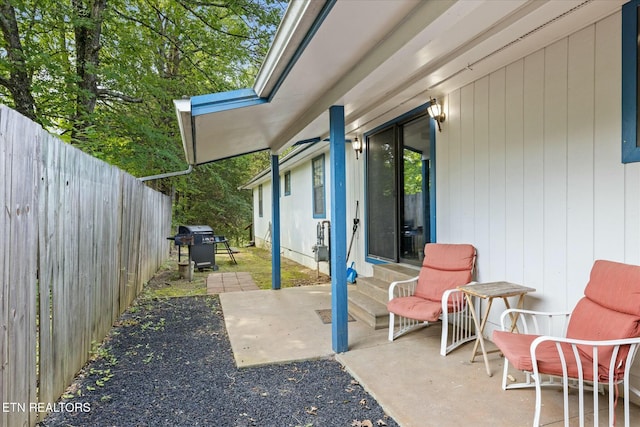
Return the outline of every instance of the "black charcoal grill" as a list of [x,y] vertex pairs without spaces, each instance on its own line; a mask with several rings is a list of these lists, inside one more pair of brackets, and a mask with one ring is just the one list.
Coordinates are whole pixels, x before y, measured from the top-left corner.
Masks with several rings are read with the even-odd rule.
[[214,270],[219,269],[215,262],[216,242],[212,228],[206,225],[185,225],[178,227],[178,234],[167,239],[172,240],[178,248],[179,262],[181,261],[181,246],[188,246],[189,260],[194,262],[196,268],[201,271],[206,268],[210,268]]

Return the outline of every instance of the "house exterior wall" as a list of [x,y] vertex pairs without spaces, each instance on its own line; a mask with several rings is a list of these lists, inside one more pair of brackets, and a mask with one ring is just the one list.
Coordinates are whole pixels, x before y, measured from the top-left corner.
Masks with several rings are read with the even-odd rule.
[[[571,310],[582,295],[594,260],[603,259],[640,264],[640,163],[621,164],[621,14],[617,13],[447,95],[445,100],[447,115],[444,131],[437,135],[437,228],[439,242],[470,242],[477,247],[477,281],[506,280],[536,288],[537,292],[526,299],[526,309]],[[499,315],[504,307],[501,302],[492,311],[486,334],[499,327]]]
[[[270,227],[272,218],[271,207],[272,206],[271,181],[266,181],[252,188],[253,196],[253,215],[254,239],[257,246],[264,247],[270,244],[272,240]],[[259,185],[262,185],[262,193],[263,201],[262,203],[263,213],[262,217],[259,213]]]
[[[303,161],[292,167],[282,164],[280,171],[280,192],[281,252],[283,256],[309,268],[316,269],[325,274],[329,274],[329,262],[316,263],[313,248],[317,241],[317,223],[330,220],[331,204],[329,189],[331,184],[330,177],[330,171],[329,150],[327,146],[320,150],[310,150]],[[263,217],[258,217],[259,208],[258,181],[253,189],[254,211],[254,229],[256,245],[263,247],[270,245],[271,241],[269,226],[271,222],[271,208],[272,204],[271,189],[271,179],[268,175],[262,183],[263,189]],[[324,155],[325,216],[315,218],[313,212],[312,181],[312,160],[317,157]],[[291,191],[289,195],[285,195],[284,186],[284,175],[289,171],[291,178]],[[329,243],[329,228],[325,226],[325,245]]]
[[[570,311],[582,296],[594,259],[605,259],[640,265],[640,163],[622,164],[621,156],[621,13],[618,12],[444,96],[446,119],[436,137],[436,225],[438,242],[472,243],[478,250],[476,279],[481,282],[505,280],[536,288],[526,299],[526,308],[553,311]],[[315,242],[317,220],[311,214],[311,161],[310,157],[292,169],[292,195],[281,194],[282,248],[284,256],[315,269],[312,248]],[[359,275],[372,275],[372,265],[365,262],[365,230],[364,159],[357,160],[347,143],[347,236],[350,240],[358,200],[360,222],[349,261],[355,261]],[[263,182],[264,218],[257,218],[257,185],[254,189],[256,242],[264,238],[271,215],[270,178]],[[485,332],[488,338],[499,326],[499,317],[505,305],[496,300]],[[329,189],[329,154],[325,153],[326,188]],[[327,191],[326,219],[330,218],[330,197]],[[640,369],[636,366],[634,383],[639,385]],[[328,273],[328,263],[319,263],[323,272]],[[281,177],[288,168],[281,166]]]

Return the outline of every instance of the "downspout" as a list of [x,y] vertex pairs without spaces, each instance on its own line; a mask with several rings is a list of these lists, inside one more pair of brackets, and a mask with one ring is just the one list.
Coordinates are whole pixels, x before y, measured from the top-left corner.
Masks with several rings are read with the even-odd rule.
[[183,175],[187,175],[193,171],[193,165],[190,164],[188,168],[188,169],[182,171],[172,172],[155,175],[137,178],[142,182],[152,180],[170,177]]

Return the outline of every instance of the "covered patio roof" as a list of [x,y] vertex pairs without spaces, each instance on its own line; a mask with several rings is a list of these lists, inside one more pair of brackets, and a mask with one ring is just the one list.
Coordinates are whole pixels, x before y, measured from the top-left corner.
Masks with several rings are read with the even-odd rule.
[[196,96],[175,101],[184,150],[189,164],[196,165],[262,150],[278,154],[295,143],[325,139],[329,133],[328,108],[333,105],[345,106],[345,133],[353,135],[372,128],[423,104],[431,97],[436,98],[477,79],[619,10],[624,0],[573,0],[555,1],[533,0],[378,0],[374,1],[292,0],[253,87],[236,91]]

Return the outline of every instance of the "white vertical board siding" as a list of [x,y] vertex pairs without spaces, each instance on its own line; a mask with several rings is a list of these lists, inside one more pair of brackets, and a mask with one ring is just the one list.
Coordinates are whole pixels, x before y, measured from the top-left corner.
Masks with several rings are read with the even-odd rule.
[[[357,161],[351,145],[347,143],[346,150],[346,189],[347,211],[347,226],[348,248],[353,240],[351,251],[347,260],[348,264],[355,261],[355,266],[359,275],[364,276],[368,276],[373,275],[372,265],[365,262],[364,247],[364,216],[365,208],[364,185],[364,175],[365,153],[360,154]],[[353,227],[356,214],[360,221],[352,241]],[[356,202],[358,202],[358,207],[356,212]]]
[[436,136],[437,145],[436,166],[442,162],[449,164],[457,163],[455,167],[447,168],[436,167],[437,202],[436,206],[437,218],[437,241],[445,241],[461,237],[455,233],[459,230],[456,226],[457,219],[453,204],[455,201],[450,197],[453,193],[459,195],[456,176],[460,158],[459,154],[460,124],[460,91],[456,91],[449,95],[447,103],[447,124],[442,144],[439,143],[443,134],[439,132]]
[[[593,209],[594,115],[595,96],[594,87],[595,27],[591,26],[569,37],[568,44],[567,127],[567,234],[568,249],[566,259],[567,306],[579,299],[582,294],[590,272],[583,267],[593,262]],[[571,247],[577,247],[581,250],[572,250]]]
[[594,214],[594,242],[595,258],[606,258],[618,260],[626,260],[637,263],[638,259],[627,258],[624,252],[625,238],[638,240],[638,235],[634,236],[626,235],[625,223],[637,222],[638,218],[625,220],[625,185],[634,185],[636,194],[638,190],[637,183],[625,182],[625,169],[635,170],[640,166],[636,163],[625,166],[621,163],[621,131],[620,127],[621,107],[621,78],[621,44],[620,13],[615,16],[602,21],[596,25],[595,79],[595,116],[594,120],[595,146],[594,176],[595,180],[594,195],[595,199]]
[[[460,171],[460,183],[466,183],[473,182],[474,172],[475,168],[473,155],[471,157],[463,154],[474,150],[474,108],[460,108],[460,162],[461,166]],[[460,195],[461,193],[459,208],[461,215],[459,221],[456,221],[456,226],[460,227],[460,234],[467,235],[473,232],[474,204],[474,191],[473,186],[464,184],[460,188]],[[460,92],[461,106],[473,105],[474,95],[473,87],[465,87]]]
[[[527,297],[527,308],[550,310],[571,310],[582,294],[595,258],[640,264],[640,164],[621,164],[620,98],[621,94],[620,17],[617,13],[447,95],[448,117],[443,133],[437,135],[437,217],[438,242],[471,242],[478,249],[478,279],[482,281],[507,280],[536,288],[537,292]],[[493,309],[486,333],[498,328],[500,309]]]
[[544,190],[541,175],[543,164],[543,147],[541,143],[543,136],[543,89],[544,85],[543,72],[545,64],[544,52],[540,51],[524,59],[523,82],[524,97],[526,101],[523,106],[522,122],[523,122],[523,219],[524,226],[523,241],[524,263],[523,282],[539,290],[543,297],[537,297],[529,307],[539,309],[545,305],[544,299],[543,262],[543,206],[542,199]]
[[524,161],[523,146],[524,141],[523,108],[525,102],[523,81],[524,61],[518,61],[506,68],[505,81],[505,181],[505,236],[509,236],[505,241],[505,275],[511,277],[518,283],[524,283],[524,184],[523,165]]
[[[323,221],[329,221],[331,209],[330,198],[330,164],[328,146],[320,151],[312,153],[305,161],[291,168],[287,167],[285,162],[280,169],[280,236],[281,252],[283,256],[307,267],[315,269],[317,265],[312,248],[317,242],[317,224]],[[259,204],[258,185],[253,187],[254,209],[254,229],[256,245],[269,248],[272,240],[269,229],[272,225],[272,184],[269,176],[263,184],[263,216],[259,218]],[[313,184],[312,159],[324,154],[325,178],[325,215],[320,218],[313,218]],[[284,175],[289,171],[291,178],[291,195],[284,195]],[[329,263],[321,262],[318,267],[322,273],[329,274]],[[329,245],[329,228],[325,226],[325,245]],[[361,201],[360,212],[361,219],[363,214],[363,204]],[[353,215],[355,215],[355,201],[353,203]],[[350,149],[350,144],[345,149]]]
[[[289,171],[291,175],[291,194],[285,197],[282,191],[281,206],[281,228],[282,232],[281,243],[285,256],[301,264],[316,268],[311,247],[316,244],[316,223],[324,220],[320,218],[313,218],[313,191],[311,159],[304,164]],[[325,173],[327,172],[328,160],[328,153],[325,153]],[[324,242],[328,243],[328,234],[326,234]],[[325,192],[325,198],[329,193]]]
[[[483,259],[489,259],[490,219],[489,196],[489,136],[488,117],[489,81],[488,77],[476,82],[474,89],[474,103],[471,107],[474,112],[474,150],[472,151],[474,160],[474,176],[471,180],[474,196],[467,201],[473,203],[475,214],[473,230],[474,241],[478,243],[476,247],[477,251],[476,280],[480,280],[488,274],[489,264],[481,263]],[[482,253],[478,248],[483,248]]]
[[259,215],[259,188],[257,185],[254,189],[254,211],[255,215],[254,232],[255,233],[254,238],[258,246],[270,245],[272,241],[270,227],[272,215],[271,210],[272,203],[271,186],[271,181],[262,184],[262,200],[263,214],[261,218]]
[[545,287],[544,292],[551,297],[545,303],[552,310],[560,310],[567,307],[565,289],[567,244],[566,239],[567,219],[566,221],[567,176],[567,39],[563,39],[545,49],[544,89],[543,158],[543,168],[541,172],[541,178],[543,182],[543,259],[543,278]]
[[489,254],[488,263],[489,267],[488,274],[492,277],[505,276],[506,240],[506,206],[505,191],[506,187],[505,172],[505,116],[506,112],[505,103],[505,69],[501,69],[489,76],[489,106],[488,110],[489,116],[489,176]]

